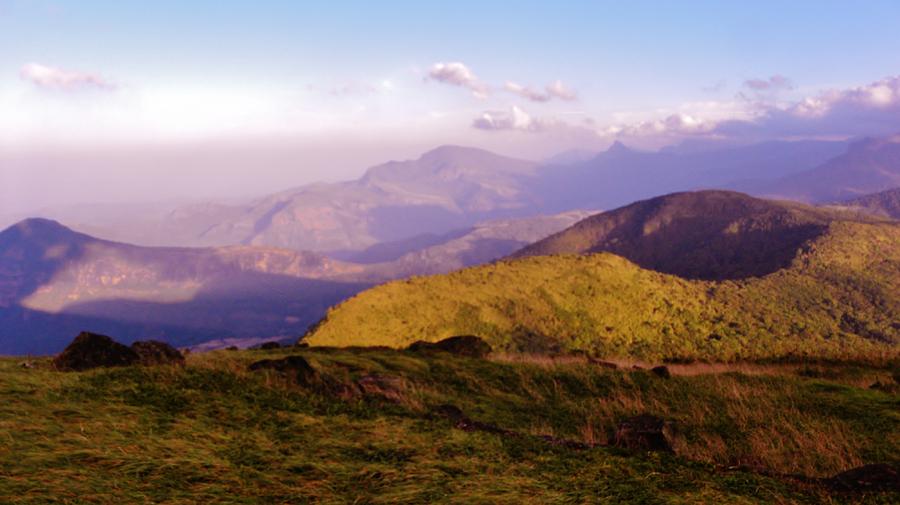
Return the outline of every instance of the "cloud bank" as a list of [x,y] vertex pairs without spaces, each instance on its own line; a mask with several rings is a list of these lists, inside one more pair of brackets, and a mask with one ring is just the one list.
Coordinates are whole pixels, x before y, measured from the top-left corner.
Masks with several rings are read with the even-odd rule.
[[116,88],[114,84],[97,75],[76,71],[70,71],[37,63],[29,63],[22,66],[20,70],[20,77],[40,88],[72,91],[79,89],[87,89],[112,90]]

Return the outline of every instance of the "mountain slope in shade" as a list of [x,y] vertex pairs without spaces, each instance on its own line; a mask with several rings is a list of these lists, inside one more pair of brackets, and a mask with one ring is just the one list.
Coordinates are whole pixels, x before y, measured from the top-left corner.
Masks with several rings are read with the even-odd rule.
[[900,187],[868,195],[847,201],[833,207],[855,210],[868,213],[873,215],[887,217],[895,219],[900,219]]
[[760,193],[776,197],[819,203],[842,201],[894,188],[900,186],[900,136],[884,138],[869,138],[853,143],[845,154],[832,159],[818,167],[777,180],[765,186]]
[[82,321],[113,329],[125,341],[152,335],[180,344],[221,336],[268,336],[300,333],[329,306],[367,285],[351,279],[363,269],[314,254],[279,249],[242,246],[198,249],[178,248],[148,248],[96,239],[73,231],[53,221],[32,218],[0,232],[0,342],[0,353],[56,351],[71,335],[72,322]]
[[582,254],[609,252],[622,256],[643,267],[688,278],[709,279],[741,278],[764,275],[789,265],[800,247],[826,231],[829,223],[837,219],[865,219],[835,211],[821,209],[797,203],[765,200],[734,192],[722,191],[699,191],[672,194],[637,202],[621,208],[585,219],[570,228],[524,248],[515,253],[513,257],[559,254]]
[[897,357],[900,344],[900,224],[893,222],[864,222],[834,219],[824,225],[824,230],[795,254],[788,267],[768,275],[739,281],[698,281],[647,270],[613,254],[534,256],[475,267],[447,274],[388,283],[363,292],[337,306],[303,339],[312,345],[382,345],[402,348],[417,340],[435,341],[452,335],[473,334],[486,338],[496,349],[532,352],[582,350],[608,357],[732,360],[807,356],[825,358]]

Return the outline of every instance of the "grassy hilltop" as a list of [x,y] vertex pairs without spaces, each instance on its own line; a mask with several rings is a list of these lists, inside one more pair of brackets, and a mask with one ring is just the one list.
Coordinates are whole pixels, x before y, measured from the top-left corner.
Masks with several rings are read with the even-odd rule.
[[[335,307],[305,338],[312,345],[382,345],[400,348],[418,339],[431,341],[457,334],[477,334],[499,349],[532,352],[582,350],[609,357],[727,360],[797,357],[848,359],[897,356],[900,333],[900,224],[892,221],[872,221],[779,203],[774,212],[752,212],[705,228],[706,239],[685,240],[672,247],[670,257],[651,257],[642,253],[650,243],[680,227],[678,216],[654,216],[640,226],[652,226],[652,232],[635,232],[633,222],[600,238],[634,261],[664,270],[678,269],[686,256],[707,269],[687,278],[643,268],[618,255],[594,250],[583,232],[587,227],[596,243],[596,228],[589,228],[593,217],[524,251],[520,259],[471,268],[441,276],[417,277],[372,288]],[[751,271],[764,267],[772,271],[760,276],[730,275],[713,281],[702,278],[726,274],[721,265],[733,265],[737,254],[754,261],[753,246],[768,237],[770,251],[790,247],[791,256],[784,267],[753,262]],[[557,245],[576,241],[575,251],[595,254],[529,256],[535,249],[572,250]],[[795,229],[801,229],[804,240],[796,243]],[[748,270],[728,269],[729,275]]]
[[[896,494],[846,494],[830,490],[821,479],[866,463],[897,462],[900,451],[900,404],[895,392],[867,389],[872,382],[892,383],[890,368],[851,366],[766,366],[674,365],[670,380],[627,368],[611,370],[574,357],[559,360],[500,356],[485,360],[404,351],[314,349],[220,352],[188,355],[186,366],[126,367],[67,374],[50,370],[49,360],[37,360],[31,368],[21,367],[18,360],[0,358],[0,502],[11,504],[156,503],[728,503],[895,503]],[[673,454],[632,452],[605,446],[616,423],[638,413],[657,414],[673,424]],[[250,362],[288,354],[301,354],[331,386],[328,391],[306,388],[272,372],[248,372]],[[474,420],[504,429],[504,433],[457,430],[450,420],[434,415],[436,405],[453,404]],[[585,445],[574,447],[546,442],[540,434]],[[366,394],[345,394],[368,379]]]

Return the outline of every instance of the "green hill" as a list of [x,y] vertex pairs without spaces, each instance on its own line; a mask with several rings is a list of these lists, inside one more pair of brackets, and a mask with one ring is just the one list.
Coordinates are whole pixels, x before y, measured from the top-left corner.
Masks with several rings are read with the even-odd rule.
[[823,209],[793,202],[758,199],[738,192],[710,190],[670,194],[640,201],[612,211],[591,216],[569,228],[520,250],[513,257],[559,254],[578,254],[609,252],[622,256],[643,267],[688,278],[709,279],[726,279],[765,275],[789,265],[801,247],[809,241],[822,235],[831,221],[872,221],[878,218],[832,209]]
[[[647,358],[694,358],[729,360],[803,356],[846,358],[896,355],[900,341],[900,227],[897,223],[848,221],[822,218],[817,237],[792,247],[795,254],[787,267],[762,277],[720,281],[690,280],[642,268],[614,254],[535,256],[472,268],[441,276],[421,277],[389,283],[364,292],[330,310],[326,318],[305,337],[311,345],[381,345],[401,347],[419,339],[432,341],[452,335],[471,333],[482,336],[498,348],[517,351],[584,350],[603,356],[627,356]],[[798,214],[811,213],[814,218],[832,215],[799,207]],[[694,248],[684,254],[695,255]]]

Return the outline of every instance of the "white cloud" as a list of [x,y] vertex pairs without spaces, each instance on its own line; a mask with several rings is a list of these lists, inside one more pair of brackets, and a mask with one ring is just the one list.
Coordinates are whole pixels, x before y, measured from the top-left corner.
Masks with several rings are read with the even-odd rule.
[[598,131],[600,135],[623,136],[683,136],[707,133],[715,127],[715,123],[684,113],[675,113],[660,119],[643,121],[631,124],[611,126]]
[[773,138],[781,137],[882,135],[900,132],[900,75],[853,88],[827,90],[791,103],[763,107],[751,120],[725,121],[716,127],[716,132],[733,136],[747,136]]
[[534,118],[517,106],[513,106],[509,110],[501,111],[486,111],[480,116],[473,121],[472,126],[478,129],[491,131],[512,130],[535,132],[545,130],[557,122],[538,119]]
[[793,89],[793,86],[789,79],[781,75],[777,74],[765,79],[749,79],[744,82],[744,87],[748,88],[755,91],[780,90],[786,90]]
[[69,71],[36,63],[29,63],[22,66],[20,70],[20,76],[24,79],[41,88],[68,90],[91,88],[105,90],[115,89],[115,85],[99,76],[87,73],[75,71]]
[[557,80],[545,87],[548,94],[553,97],[566,101],[573,101],[577,99],[577,94],[564,85],[561,80]]
[[577,99],[576,93],[566,87],[559,79],[545,86],[543,93],[511,81],[506,82],[504,88],[508,91],[534,102],[547,102],[555,98],[566,101],[572,101]]
[[489,88],[464,64],[460,62],[452,62],[446,63],[440,62],[434,64],[429,71],[428,78],[435,81],[455,86],[463,87],[469,89],[476,98],[486,98],[489,93]]

